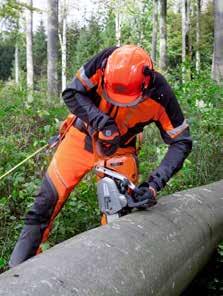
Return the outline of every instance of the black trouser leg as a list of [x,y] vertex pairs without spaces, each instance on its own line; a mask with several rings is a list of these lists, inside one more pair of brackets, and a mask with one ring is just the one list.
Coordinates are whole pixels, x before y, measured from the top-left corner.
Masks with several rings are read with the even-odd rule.
[[28,212],[25,218],[25,224],[23,228],[19,238],[11,255],[9,263],[9,267],[13,267],[21,263],[31,257],[35,255],[38,248],[41,242],[43,233],[47,226],[49,222],[58,198],[58,195],[56,190],[48,175],[46,175],[43,180],[40,190],[37,195],[34,203],[32,207]]

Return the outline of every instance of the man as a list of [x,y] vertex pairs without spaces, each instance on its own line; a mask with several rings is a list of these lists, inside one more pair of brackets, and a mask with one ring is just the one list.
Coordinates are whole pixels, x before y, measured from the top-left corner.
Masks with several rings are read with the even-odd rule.
[[169,149],[159,167],[151,173],[147,181],[139,186],[139,198],[149,197],[154,201],[156,197],[156,193],[162,189],[166,183],[182,166],[185,159],[191,151],[192,145],[188,126],[173,92],[163,76],[154,70],[151,58],[142,48],[134,45],[125,45],[125,46],[109,48],[104,50],[90,60],[79,70],[71,83],[63,93],[63,98],[70,112],[77,116],[73,124],[67,132],[65,137],[59,146],[48,169],[39,192],[32,208],[27,213],[23,230],[12,254],[9,264],[12,267],[22,262],[40,252],[40,244],[46,240],[54,220],[71,192],[81,179],[95,165],[95,159],[93,151],[92,135],[96,135],[101,148],[101,152],[108,157],[130,153],[135,154],[136,135],[141,132],[146,125],[155,122],[165,143],[169,145]]

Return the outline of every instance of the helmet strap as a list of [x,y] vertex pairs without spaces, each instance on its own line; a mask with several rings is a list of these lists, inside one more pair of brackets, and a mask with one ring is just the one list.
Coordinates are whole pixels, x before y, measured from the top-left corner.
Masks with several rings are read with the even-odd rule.
[[104,58],[101,65],[101,70],[104,72],[107,62],[108,58]]
[[101,81],[102,88],[104,85],[104,73],[105,69],[108,59],[109,58],[104,58],[101,65],[102,79],[102,83]]

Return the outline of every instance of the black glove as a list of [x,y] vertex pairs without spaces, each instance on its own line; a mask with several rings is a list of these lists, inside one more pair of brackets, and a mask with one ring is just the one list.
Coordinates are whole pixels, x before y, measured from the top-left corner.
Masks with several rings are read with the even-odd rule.
[[117,126],[114,120],[113,119],[109,119],[104,126],[99,132],[98,134],[98,138],[99,148],[104,155],[109,156],[115,153],[119,146],[120,140],[120,134]]
[[144,184],[139,185],[136,189],[134,193],[134,197],[137,202],[141,201],[145,201],[145,206],[148,207],[154,206],[157,202],[156,197],[156,190],[153,188],[149,186],[147,186],[147,183],[142,183]]

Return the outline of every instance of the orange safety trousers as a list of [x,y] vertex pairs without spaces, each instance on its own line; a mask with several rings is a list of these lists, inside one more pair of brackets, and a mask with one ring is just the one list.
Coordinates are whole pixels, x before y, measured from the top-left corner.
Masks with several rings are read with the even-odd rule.
[[[90,152],[85,149],[85,139],[86,135],[82,132],[72,126],[71,126],[62,142],[60,144],[48,168],[47,173],[51,181],[56,189],[58,196],[56,204],[53,211],[48,225],[44,231],[42,238],[41,244],[45,242],[48,238],[50,232],[55,218],[60,211],[69,196],[71,192],[84,176],[88,172],[92,169],[97,161],[99,164],[103,161],[96,158],[95,154]],[[120,158],[121,155],[131,154],[135,153],[135,149],[131,147],[126,148],[119,148],[115,156]],[[137,178],[137,168],[136,163],[132,171],[132,161],[130,160],[131,170],[131,176],[128,177],[132,180]],[[37,254],[41,252],[41,246],[37,249]],[[123,173],[128,176],[128,172],[126,169]],[[108,168],[110,165],[111,160],[108,160]],[[115,159],[114,155],[111,159]],[[122,174],[122,169],[120,171]]]
[[41,252],[41,244],[47,240],[55,218],[60,211],[73,189],[85,175],[89,171],[93,168],[96,163],[119,172],[123,174],[132,181],[136,182],[138,178],[138,173],[135,155],[135,147],[119,148],[116,153],[109,158],[103,159],[98,158],[94,153],[87,150],[86,134],[71,126],[62,140],[57,149],[50,164],[39,191],[32,206],[28,211],[25,218],[25,224],[21,232],[18,240],[11,255],[8,266],[13,267],[33,256]]
[[[69,196],[71,192],[88,171],[90,171],[94,165],[94,154],[84,149],[85,137],[87,136],[72,126],[67,133],[65,137],[58,147],[48,168],[47,173],[51,181],[56,189],[58,195],[58,199],[48,225],[43,234],[41,243],[43,243],[48,239],[49,233],[52,227],[53,222],[55,218],[60,211]],[[41,247],[39,247],[37,253],[41,252]]]

